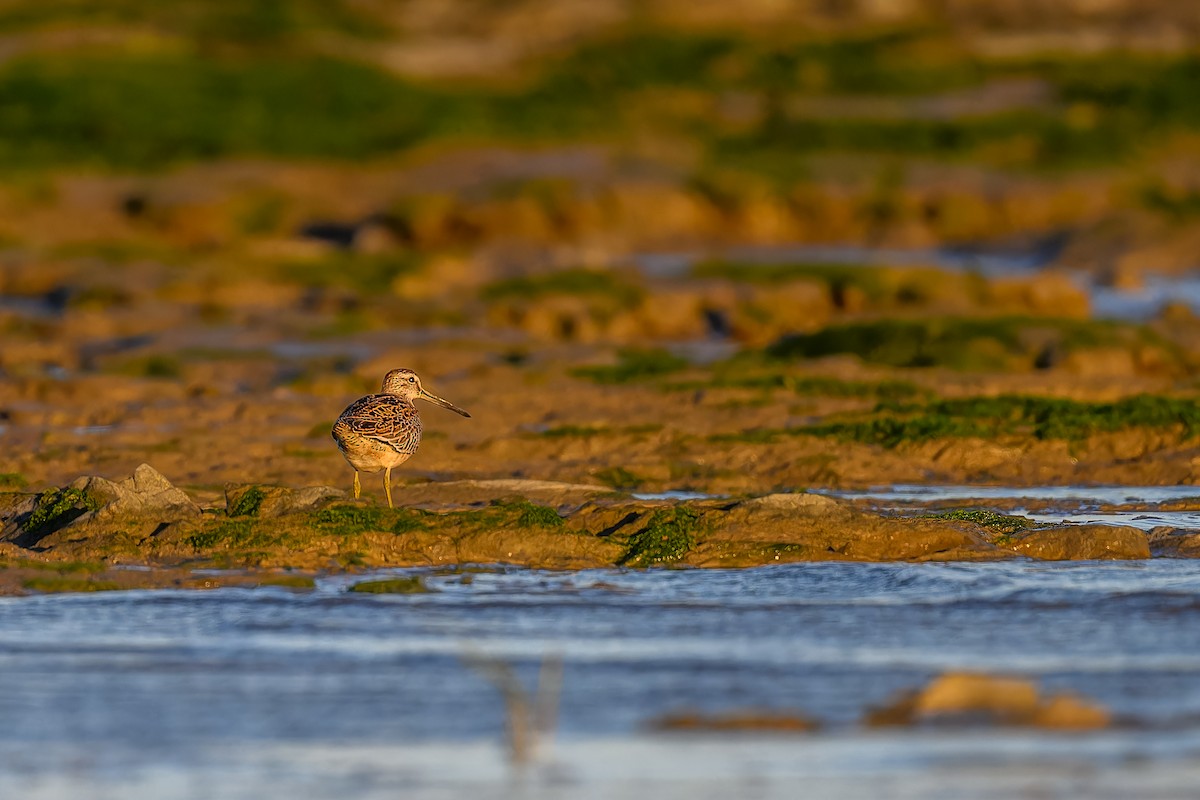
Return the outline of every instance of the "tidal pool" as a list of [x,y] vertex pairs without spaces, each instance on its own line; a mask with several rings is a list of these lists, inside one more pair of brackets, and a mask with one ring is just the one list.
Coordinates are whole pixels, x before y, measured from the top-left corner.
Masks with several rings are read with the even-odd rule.
[[[1200,778],[1200,562],[1162,559],[1143,562],[928,564],[798,564],[732,571],[689,570],[548,572],[521,570],[426,572],[427,594],[367,595],[344,591],[363,575],[329,577],[305,594],[277,588],[50,595],[0,599],[0,797],[42,798],[483,797],[795,797],[797,781],[823,797],[1183,797]],[[1119,722],[1112,730],[1084,735],[997,729],[958,731],[864,728],[865,709],[951,668],[1029,676],[1045,689],[1078,691],[1110,707]],[[558,731],[525,770],[508,764],[503,697],[469,662],[505,663],[530,687],[546,656],[563,660]],[[716,712],[749,708],[800,712],[823,723],[819,732],[787,736],[718,736],[653,733],[647,724],[660,714],[689,709]]]

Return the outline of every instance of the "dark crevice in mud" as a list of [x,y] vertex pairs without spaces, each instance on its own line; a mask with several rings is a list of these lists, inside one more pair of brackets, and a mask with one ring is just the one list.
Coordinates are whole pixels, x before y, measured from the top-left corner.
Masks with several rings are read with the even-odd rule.
[[637,512],[629,512],[617,522],[603,529],[595,534],[598,538],[606,538],[638,520],[641,515]]

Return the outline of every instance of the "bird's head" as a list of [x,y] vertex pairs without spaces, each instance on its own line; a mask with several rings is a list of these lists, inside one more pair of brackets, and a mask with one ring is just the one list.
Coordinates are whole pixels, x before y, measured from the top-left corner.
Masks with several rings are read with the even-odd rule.
[[424,399],[466,417],[470,417],[469,413],[463,409],[425,390],[418,375],[410,369],[395,369],[386,374],[381,391],[385,394],[395,395],[411,401],[419,398]]

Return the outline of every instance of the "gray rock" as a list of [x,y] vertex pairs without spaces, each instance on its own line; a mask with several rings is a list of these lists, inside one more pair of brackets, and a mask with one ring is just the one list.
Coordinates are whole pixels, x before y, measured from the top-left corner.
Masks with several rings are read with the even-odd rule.
[[141,464],[132,476],[119,482],[114,482],[98,476],[82,477],[72,483],[70,487],[82,491],[100,503],[101,508],[79,519],[106,519],[119,516],[153,513],[160,522],[169,521],[198,515],[202,512],[186,493],[174,486],[159,472],[147,464]]
[[1161,526],[1153,529],[1149,535],[1149,542],[1152,555],[1156,557],[1187,558],[1200,558],[1200,532],[1190,530]]
[[0,541],[6,541],[19,534],[20,530],[18,521],[24,518],[35,509],[38,495],[32,494],[7,493],[0,496]]

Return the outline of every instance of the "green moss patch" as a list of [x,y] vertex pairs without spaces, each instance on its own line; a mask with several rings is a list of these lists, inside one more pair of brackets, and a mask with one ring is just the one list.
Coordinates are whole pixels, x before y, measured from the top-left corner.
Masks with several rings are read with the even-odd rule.
[[639,349],[623,349],[618,354],[618,363],[611,366],[584,367],[573,370],[571,374],[603,384],[623,384],[660,377],[686,369],[690,365],[686,359],[660,349],[643,350]]
[[227,514],[232,517],[258,516],[265,494],[261,488],[254,486],[242,493],[232,507],[227,509]]
[[486,301],[513,300],[530,300],[555,295],[568,295],[607,298],[621,305],[633,305],[640,301],[643,295],[643,289],[622,276],[609,272],[590,270],[563,270],[540,275],[516,278],[495,282],[483,288],[481,295]]
[[564,526],[564,520],[555,509],[526,501],[522,501],[511,505],[507,507],[517,513],[516,522],[518,526],[527,528],[532,527],[556,528]]
[[[281,281],[292,282],[312,287],[345,289],[364,294],[387,294],[398,277],[416,272],[422,265],[421,259],[410,253],[391,253],[369,254],[349,252],[334,252],[317,259],[291,260],[273,265],[275,273]],[[360,318],[359,323],[351,324],[352,315],[347,315],[345,320],[337,324],[352,327],[366,323]]]
[[187,542],[198,551],[205,551],[217,549],[238,550],[269,547],[279,544],[284,538],[275,527],[255,520],[233,520],[220,523],[206,530],[195,533],[188,537]]
[[810,334],[789,335],[769,346],[764,353],[769,358],[780,360],[807,359],[846,354],[856,355],[866,361],[896,367],[945,367],[962,370],[1028,369],[1038,366],[1050,366],[1051,355],[1058,357],[1082,349],[1104,347],[1127,347],[1139,344],[1158,346],[1168,352],[1174,351],[1149,329],[1117,323],[1078,320],[1005,317],[986,319],[948,317],[931,319],[892,319],[834,325]]
[[1031,527],[1035,524],[1025,517],[1003,514],[985,509],[954,509],[925,515],[926,518],[934,519],[957,520],[971,522],[987,529],[991,537],[993,544],[1007,544],[1010,540],[1012,535]]
[[638,435],[654,433],[662,430],[663,426],[659,424],[645,424],[643,425],[613,427],[601,426],[567,425],[558,426],[541,431],[540,435],[547,438],[583,438],[601,435]]
[[120,590],[120,586],[114,582],[79,578],[39,576],[25,579],[21,585],[27,590],[45,593],[69,593],[108,591]]
[[370,532],[381,532],[388,531],[399,534],[427,528],[430,520],[434,515],[421,510],[402,508],[391,509],[347,504],[330,506],[317,512],[312,517],[313,525],[320,531],[342,536],[346,536]]
[[431,591],[421,577],[401,577],[395,578],[358,582],[349,587],[348,591],[355,593],[380,594],[414,594],[427,593]]
[[369,506],[353,505],[333,505],[317,512],[313,517],[315,526],[325,531],[342,535],[385,530],[385,510]]
[[73,488],[52,489],[42,493],[38,496],[35,507],[24,526],[27,531],[34,533],[47,532],[59,529],[85,513],[97,510],[100,506],[99,501],[82,491]]
[[946,400],[923,405],[883,403],[867,416],[787,429],[754,429],[736,433],[714,435],[711,440],[756,443],[775,442],[786,436],[809,435],[894,448],[902,444],[950,438],[994,438],[1002,436],[1025,436],[1045,440],[1080,441],[1094,435],[1135,428],[1176,429],[1183,440],[1190,440],[1200,433],[1200,403],[1194,400],[1153,395],[1138,395],[1110,403],[1094,403],[1034,396],[1002,395],[1002,396]]
[[697,511],[684,507],[666,509],[660,509],[653,512],[642,530],[630,537],[626,552],[618,561],[618,565],[640,567],[679,562],[694,546],[696,534],[699,528],[700,516]]
[[813,397],[854,398],[894,401],[910,400],[926,395],[927,391],[910,381],[896,380],[870,381],[847,380],[821,376],[802,376],[778,373],[760,374],[740,374],[736,368],[730,366],[717,370],[709,380],[703,380],[668,383],[663,386],[664,391],[692,391],[716,388],[730,388],[766,391],[777,390],[790,391],[798,396]]
[[640,476],[621,466],[614,466],[597,471],[593,476],[599,481],[615,489],[628,491],[636,489],[644,483],[644,479]]
[[9,472],[7,473],[0,473],[0,487],[20,489],[25,487],[29,484],[26,479],[21,473]]

